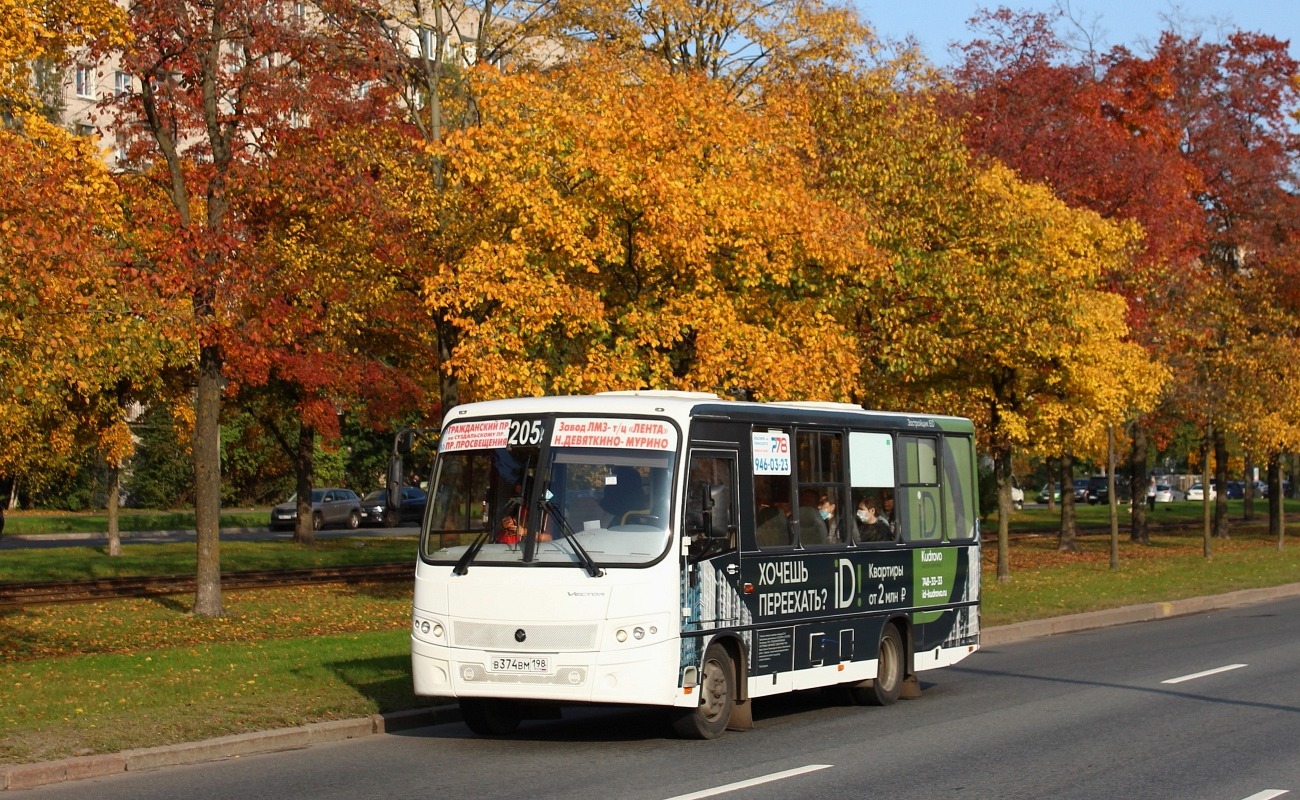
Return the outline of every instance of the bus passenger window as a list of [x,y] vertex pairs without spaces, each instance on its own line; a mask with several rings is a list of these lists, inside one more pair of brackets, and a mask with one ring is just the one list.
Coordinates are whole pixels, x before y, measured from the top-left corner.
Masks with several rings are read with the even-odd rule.
[[840,431],[799,430],[797,434],[797,477],[799,489],[797,510],[795,516],[798,544],[802,547],[850,542],[850,531],[845,523],[843,437]]
[[787,547],[793,544],[793,538],[790,517],[791,508],[790,497],[790,477],[779,475],[754,475],[756,545],[760,548]]
[[822,496],[817,487],[811,486],[802,486],[800,490],[797,515],[798,539],[800,546],[805,546],[826,544],[828,534],[826,524],[821,518],[819,510]]

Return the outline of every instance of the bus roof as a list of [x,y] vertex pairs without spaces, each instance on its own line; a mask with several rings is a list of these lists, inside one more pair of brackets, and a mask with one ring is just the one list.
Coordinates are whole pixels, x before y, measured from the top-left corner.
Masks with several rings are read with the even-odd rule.
[[975,427],[969,419],[954,416],[919,413],[876,411],[852,404],[820,401],[792,401],[762,402],[727,400],[713,393],[664,390],[608,391],[591,395],[529,397],[476,402],[453,407],[446,415],[443,426],[458,419],[526,414],[575,414],[646,415],[672,418],[684,427],[692,417],[703,417],[774,424],[790,422],[834,426],[865,426],[896,430],[939,431],[973,433]]

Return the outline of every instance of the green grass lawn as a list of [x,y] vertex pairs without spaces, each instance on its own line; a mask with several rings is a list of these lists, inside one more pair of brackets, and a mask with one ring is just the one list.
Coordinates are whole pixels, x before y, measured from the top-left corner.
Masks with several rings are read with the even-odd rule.
[[[108,516],[106,511],[80,512],[5,511],[4,535],[33,535],[67,533],[102,533],[108,531]],[[119,512],[119,532],[139,532],[177,530],[195,530],[194,511],[156,511],[131,509]],[[220,527],[225,528],[268,527],[270,508],[254,509],[224,509],[220,516]]]
[[[134,576],[192,574],[196,569],[196,546],[192,543],[166,544],[128,542],[123,545],[121,557],[110,557],[104,545],[0,550],[0,582],[22,582]],[[220,545],[222,571],[298,568],[415,561],[417,548],[416,537],[367,537],[322,537],[308,548],[287,540],[245,541],[224,541]]]
[[[1158,503],[1153,511],[1148,511],[1148,520],[1153,529],[1173,527],[1200,526],[1203,512],[1201,501],[1178,501],[1170,503]],[[1012,514],[1011,527],[1013,532],[1027,533],[1031,532],[1050,533],[1059,529],[1060,507],[1050,511],[1045,505],[1031,504]],[[1109,530],[1110,514],[1108,505],[1089,505],[1085,503],[1075,503],[1076,525],[1085,530]],[[1244,515],[1244,500],[1228,500],[1227,505],[1229,518],[1235,522],[1242,522]],[[1267,499],[1255,499],[1254,504],[1254,521],[1266,524],[1268,509]],[[1121,531],[1126,533],[1131,511],[1130,504],[1120,504],[1118,508]],[[1289,499],[1284,501],[1284,511],[1289,515],[1300,514],[1300,500]],[[986,533],[996,532],[997,520],[995,515],[984,520],[982,524]]]
[[[297,587],[224,593],[225,617],[210,619],[190,616],[191,596],[38,607],[0,613],[0,763],[20,763],[202,739],[208,737],[422,706],[432,701],[411,694],[408,634],[412,589],[408,584]],[[1152,546],[1139,546],[1122,539],[1120,570],[1108,569],[1108,536],[1084,535],[1081,554],[1057,553],[1054,535],[1019,535],[1010,544],[1011,581],[996,582],[996,541],[985,540],[982,617],[985,626],[1124,605],[1300,581],[1300,550],[1293,544],[1280,551],[1261,526],[1237,524],[1229,540],[1213,540],[1213,558],[1202,558],[1199,529],[1155,534]],[[307,549],[286,542],[222,543],[224,569],[378,554],[391,545],[329,540]],[[122,569],[95,547],[0,552],[1,579],[57,573],[66,576]],[[192,545],[127,545],[132,570],[185,571],[192,558]],[[415,541],[409,538],[392,543],[392,556],[414,557]]]

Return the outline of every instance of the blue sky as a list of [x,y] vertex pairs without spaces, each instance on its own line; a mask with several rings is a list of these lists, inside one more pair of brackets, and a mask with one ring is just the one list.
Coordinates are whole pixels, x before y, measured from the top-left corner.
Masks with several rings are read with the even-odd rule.
[[[1182,0],[1176,3],[1152,0],[1069,0],[1075,17],[1090,23],[1103,50],[1121,44],[1140,54],[1144,52],[1143,43],[1153,43],[1167,26],[1163,17],[1181,18],[1183,35],[1202,34],[1206,39],[1220,40],[1220,31],[1237,28],[1269,34],[1283,40],[1290,40],[1292,57],[1300,58],[1300,0],[1254,0],[1231,2],[1224,0]],[[853,0],[861,13],[882,36],[899,38],[911,33],[919,40],[930,60],[944,66],[951,63],[947,45],[954,40],[966,41],[972,37],[965,23],[980,7],[995,8],[1001,4],[1017,10],[1052,11],[1057,5],[1054,0],[984,0]]]

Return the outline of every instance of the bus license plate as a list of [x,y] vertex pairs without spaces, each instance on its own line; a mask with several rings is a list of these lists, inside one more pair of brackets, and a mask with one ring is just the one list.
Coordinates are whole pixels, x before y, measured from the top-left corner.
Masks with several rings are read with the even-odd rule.
[[490,662],[490,672],[496,673],[535,674],[547,674],[551,672],[550,658],[545,656],[523,657],[502,656],[492,658]]

